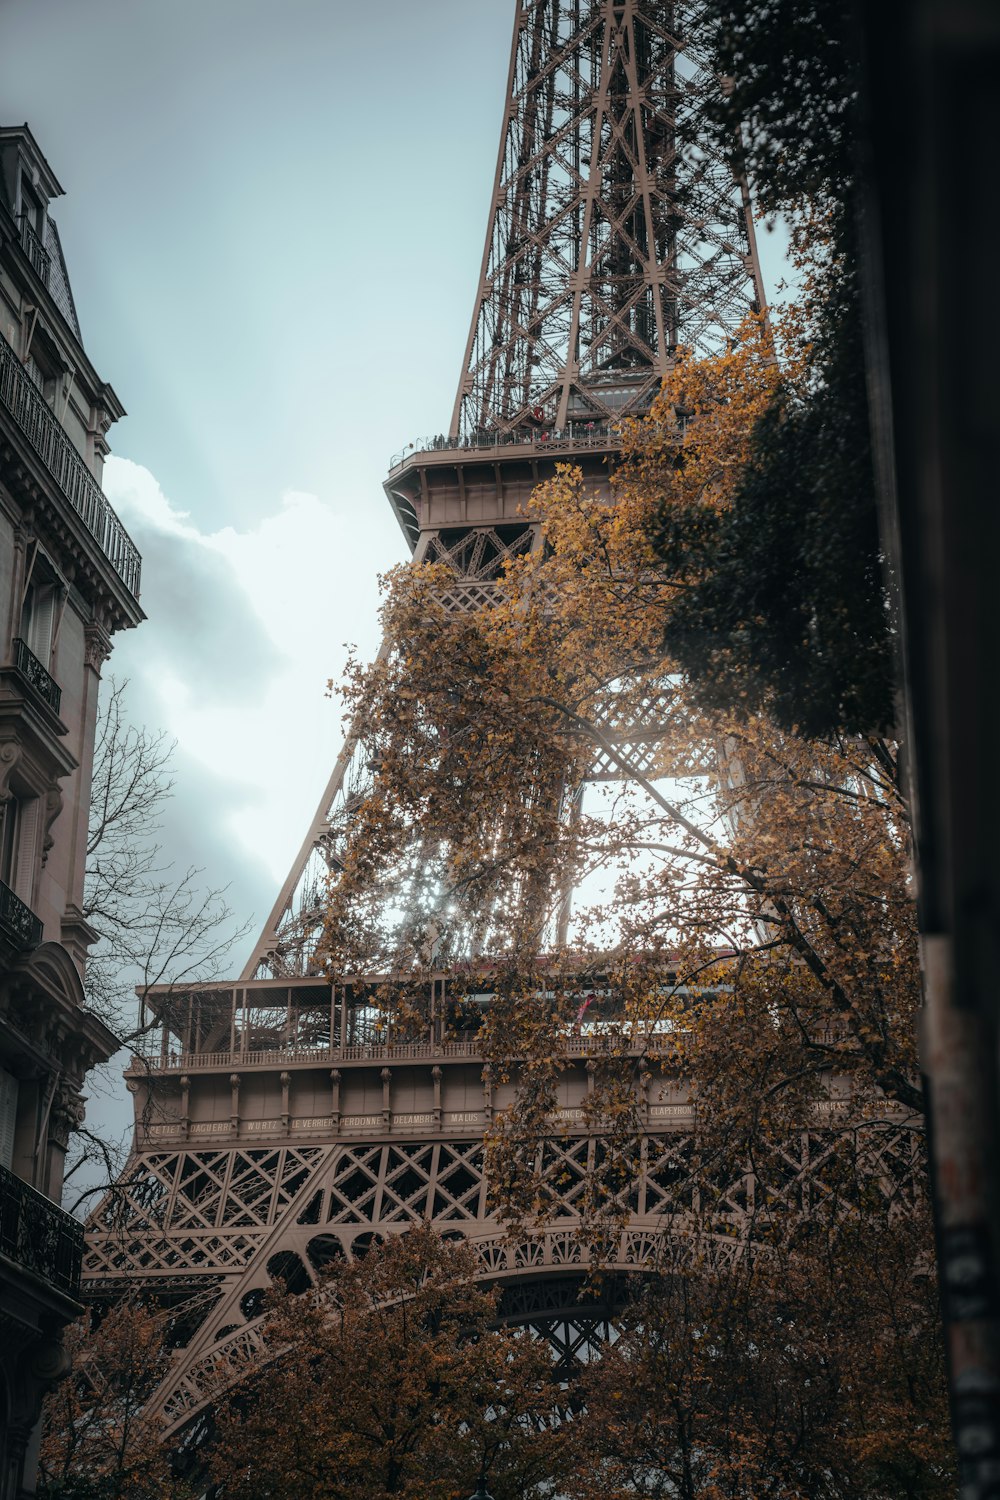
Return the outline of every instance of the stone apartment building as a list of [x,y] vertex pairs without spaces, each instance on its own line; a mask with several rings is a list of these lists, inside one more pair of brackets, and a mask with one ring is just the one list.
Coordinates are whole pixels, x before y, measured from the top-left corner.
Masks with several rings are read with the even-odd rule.
[[82,1088],[87,1070],[116,1051],[116,1038],[85,1006],[82,979],[90,933],[82,909],[88,811],[100,674],[114,632],[139,624],[139,556],[100,488],[109,427],[124,414],[119,398],[87,359],[51,203],[63,192],[27,125],[0,128],[0,1500],[33,1493],[38,1419],[43,1392],[65,1369],[60,1333],[77,1314],[82,1227],[58,1206],[69,1134],[84,1112]]

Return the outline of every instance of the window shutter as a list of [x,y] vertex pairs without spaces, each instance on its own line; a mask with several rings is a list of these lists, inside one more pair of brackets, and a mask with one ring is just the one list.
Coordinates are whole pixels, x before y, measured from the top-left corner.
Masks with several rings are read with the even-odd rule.
[[45,585],[34,590],[27,641],[29,648],[47,670],[51,666],[53,629],[55,617],[56,591],[53,585]]
[[36,857],[40,819],[40,798],[33,798],[22,803],[20,808],[14,888],[16,894],[30,907],[33,899],[33,888],[37,861]]
[[16,857],[20,807],[17,798],[11,793],[0,809],[0,818],[2,825],[0,832],[0,879],[12,889],[16,876]]
[[12,1164],[18,1093],[18,1084],[16,1079],[4,1070],[0,1068],[0,1166],[10,1169]]

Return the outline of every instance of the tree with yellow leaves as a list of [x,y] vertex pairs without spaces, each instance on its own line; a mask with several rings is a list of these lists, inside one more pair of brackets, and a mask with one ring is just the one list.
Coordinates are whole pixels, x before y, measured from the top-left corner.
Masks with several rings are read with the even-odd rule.
[[162,1311],[131,1300],[99,1313],[88,1314],[68,1331],[65,1340],[72,1372],[48,1397],[44,1411],[39,1474],[39,1495],[48,1500],[185,1500],[199,1493],[172,1472],[169,1452],[162,1444],[162,1423],[144,1410],[149,1398],[166,1373],[171,1353],[168,1337],[168,1319]]
[[[740,641],[715,640],[712,691],[688,677],[675,643],[691,637],[691,599],[713,579],[721,527],[756,461],[763,428],[792,416],[810,381],[809,321],[791,313],[780,361],[769,330],[749,324],[731,351],[711,361],[680,360],[647,419],[627,426],[608,504],[568,465],[531,500],[542,543],[506,567],[491,607],[455,619],[439,602],[451,579],[440,565],[401,570],[388,579],[384,616],[387,650],[373,669],[354,669],[345,691],[349,709],[361,722],[374,785],[354,815],[343,871],[331,888],[324,949],[334,969],[394,972],[385,1023],[401,1036],[424,1023],[414,979],[444,969],[454,990],[485,958],[494,999],[478,1033],[487,1067],[515,1084],[515,1103],[495,1121],[487,1147],[492,1190],[511,1219],[540,1221],[555,1203],[538,1170],[538,1141],[555,1132],[562,1042],[582,1026],[604,1037],[587,1119],[603,1139],[582,1211],[597,1260],[623,1226],[648,1127],[637,1104],[670,1078],[687,1080],[697,1105],[697,1127],[676,1172],[676,1212],[665,1214],[661,1287],[678,1286],[678,1241],[703,1308],[729,1308],[740,1274],[754,1277],[754,1298],[738,1305],[743,1374],[753,1371],[750,1351],[769,1342],[787,1394],[794,1390],[793,1350],[780,1329],[807,1329],[815,1384],[838,1295],[857,1298],[885,1250],[895,1289],[863,1318],[844,1318],[831,1351],[840,1372],[868,1372],[871,1419],[858,1381],[809,1419],[818,1454],[843,1450],[845,1478],[830,1494],[940,1494],[941,1360],[932,1320],[932,1249],[922,1201],[923,1099],[914,1040],[919,987],[908,822],[894,741],[879,732],[798,733],[771,678],[742,676]],[[767,1445],[764,1408],[740,1408],[716,1364],[695,1363],[720,1402],[742,1412],[731,1449],[745,1454],[740,1469],[716,1452],[698,1495],[805,1494],[812,1483],[789,1444]],[[937,1466],[924,1489],[899,1455],[927,1443]],[[603,795],[579,794],[596,764],[618,778]],[[686,1359],[704,1355],[698,1321],[687,1327]],[[916,1339],[926,1358],[920,1382],[907,1383]],[[568,886],[576,888],[575,920],[566,922]],[[624,1482],[610,1494],[657,1494]],[[730,1240],[720,1260],[705,1249]],[[708,1454],[704,1422],[695,1447]]]
[[[510,1057],[552,1058],[554,1038],[571,1026],[597,967],[610,972],[621,1019],[670,1036],[671,1065],[695,1067],[706,1032],[718,1036],[740,1010],[766,1056],[782,1055],[780,1080],[768,1062],[766,1086],[797,1110],[821,1091],[832,1069],[850,1079],[858,1108],[885,1097],[913,1115],[923,1109],[913,1045],[918,963],[908,870],[908,815],[899,787],[896,746],[880,735],[807,738],[777,726],[755,701],[706,709],[669,652],[671,620],[706,571],[712,526],[750,463],[760,422],[807,375],[808,347],[801,338],[779,366],[766,328],[749,325],[734,350],[711,361],[680,360],[647,419],[628,426],[609,504],[587,493],[579,472],[567,466],[532,499],[543,543],[508,566],[494,606],[455,619],[436,600],[448,580],[440,564],[397,571],[389,580],[383,616],[388,650],[374,667],[350,674],[345,695],[363,730],[375,782],[353,818],[344,869],[331,889],[324,949],[336,969],[401,972],[458,966],[484,954],[496,961],[496,999],[482,1033],[485,1055],[502,1068]],[[663,979],[718,981],[724,952],[727,998],[692,1016]],[[612,797],[580,799],[579,791],[597,757],[621,783]],[[559,931],[569,883],[580,892],[574,929]],[[535,1068],[534,1087],[545,1091],[545,1069]],[[538,964],[549,976],[541,998]]]
[[427,1228],[416,1228],[372,1249],[363,1260],[332,1265],[319,1295],[282,1296],[273,1301],[267,1326],[265,1359],[217,1412],[218,1432],[210,1467],[230,1500],[386,1500],[393,1495],[416,1500],[464,1500],[482,1477],[497,1500],[524,1500],[548,1494],[561,1466],[562,1442],[555,1423],[558,1399],[547,1350],[526,1336],[494,1330],[497,1295],[476,1285],[474,1257],[466,1246],[443,1241]]
[[706,1257],[698,1265],[679,1258],[667,1262],[624,1312],[618,1339],[582,1372],[576,1394],[583,1412],[572,1433],[573,1471],[563,1490],[575,1500],[865,1500],[946,1500],[955,1493],[937,1329],[937,1294],[923,1258],[926,1224],[919,1215],[875,1214],[844,1228],[834,1247],[820,1238],[722,1267]]

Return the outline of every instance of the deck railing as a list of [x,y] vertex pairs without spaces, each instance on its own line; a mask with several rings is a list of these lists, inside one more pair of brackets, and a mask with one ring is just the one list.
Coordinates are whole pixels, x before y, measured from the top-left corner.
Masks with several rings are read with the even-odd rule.
[[486,432],[467,435],[439,435],[416,439],[390,460],[390,472],[399,467],[409,458],[417,454],[434,451],[448,452],[481,451],[510,447],[523,447],[545,452],[617,447],[621,441],[621,422],[572,422],[561,428],[533,427],[511,432]]
[[96,540],[133,597],[138,599],[141,567],[139,554],[93,475],[27,373],[10,344],[0,334],[0,402],[10,413],[18,427],[41,458],[67,501]]
[[72,1297],[78,1296],[83,1245],[83,1227],[81,1223],[5,1168],[0,1167],[0,1253],[21,1269],[31,1272],[45,1282]]
[[[377,1062],[464,1059],[480,1058],[483,1052],[474,1037],[442,1042],[360,1043],[329,1047],[299,1047],[293,1044],[283,1048],[264,1050],[196,1052],[173,1051],[168,1053],[134,1050],[130,1072],[180,1073],[201,1068],[226,1070],[241,1067],[262,1066],[283,1067],[291,1063],[335,1065],[339,1062]],[[558,1043],[557,1052],[566,1058],[616,1055],[669,1043],[670,1033],[665,1029],[637,1029],[631,1032],[603,1032],[565,1037]]]

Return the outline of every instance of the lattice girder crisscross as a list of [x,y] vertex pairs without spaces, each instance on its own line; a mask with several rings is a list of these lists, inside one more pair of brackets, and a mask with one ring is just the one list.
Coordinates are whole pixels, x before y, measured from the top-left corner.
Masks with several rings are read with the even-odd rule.
[[518,9],[487,242],[452,433],[505,435],[534,418],[561,428],[574,419],[611,418],[646,409],[680,342],[700,352],[718,351],[748,311],[764,305],[748,198],[730,166],[706,152],[699,123],[702,101],[719,86],[699,53],[698,5],[650,0],[596,0],[567,6],[559,0],[536,0]]
[[[588,1196],[601,1147],[601,1136],[577,1130],[546,1138],[537,1153],[540,1187],[552,1197],[547,1221],[530,1234],[512,1237],[490,1208],[481,1137],[359,1140],[304,1146],[276,1142],[261,1148],[238,1145],[140,1153],[123,1183],[96,1212],[90,1228],[84,1279],[95,1295],[107,1296],[116,1284],[155,1290],[208,1287],[204,1321],[179,1355],[154,1404],[175,1431],[217,1397],[221,1382],[238,1379],[247,1359],[260,1352],[261,1295],[275,1275],[316,1281],[332,1258],[364,1253],[372,1242],[424,1222],[470,1241],[484,1277],[503,1286],[524,1287],[537,1277],[585,1276],[589,1263]],[[617,1273],[641,1272],[659,1265],[666,1245],[694,1247],[710,1234],[720,1266],[742,1254],[762,1216],[808,1217],[819,1199],[829,1211],[852,1216],[857,1208],[845,1180],[860,1180],[892,1207],[906,1208],[920,1191],[920,1154],[913,1122],[888,1120],[849,1132],[812,1127],[796,1133],[771,1151],[759,1176],[745,1168],[713,1184],[713,1223],[703,1217],[693,1135],[682,1129],[644,1135],[639,1173],[618,1195],[624,1218],[607,1270]],[[543,1319],[566,1359],[589,1327],[589,1313]],[[519,1321],[535,1326],[526,1303]]]
[[[367,724],[353,723],[309,830],[240,979],[190,997],[217,1006],[214,1027],[165,1041],[137,1096],[137,1149],[121,1181],[91,1219],[84,1272],[94,1296],[128,1284],[172,1297],[195,1290],[205,1313],[153,1403],[174,1433],[193,1420],[261,1349],[260,1296],[275,1275],[314,1283],[333,1258],[364,1253],[377,1239],[425,1222],[469,1240],[484,1279],[525,1293],[519,1320],[548,1337],[564,1362],[587,1355],[601,1335],[605,1311],[527,1298],[527,1287],[578,1286],[589,1268],[586,1221],[600,1134],[587,1129],[582,1045],[575,1055],[574,1096],[537,1156],[541,1199],[549,1198],[553,1217],[530,1234],[512,1234],[490,1207],[482,1136],[500,1108],[473,1043],[450,1043],[440,1013],[421,1044],[387,1045],[353,1034],[346,978],[326,986],[316,954],[328,884],[343,869],[358,810],[375,786]],[[562,461],[580,464],[590,494],[612,501],[611,473],[621,446],[620,417],[646,412],[682,345],[704,354],[723,349],[749,311],[764,307],[749,201],[729,162],[707,152],[698,114],[717,82],[702,64],[696,0],[518,0],[499,158],[475,309],[450,431],[395,463],[386,487],[417,559],[442,566],[437,606],[452,617],[492,607],[499,598],[504,570],[541,542],[530,498]],[[609,1256],[612,1273],[643,1272],[656,1266],[666,1238],[688,1243],[692,1225],[713,1236],[718,1263],[741,1256],[755,1214],[801,1214],[820,1201],[850,1210],[834,1133],[806,1127],[775,1152],[771,1177],[742,1170],[711,1186],[721,1207],[707,1230],[692,1150],[694,1111],[665,1087],[664,1102],[636,1101],[646,1125],[639,1171],[616,1194],[621,1231]],[[685,759],[673,686],[667,678],[627,684],[592,706],[594,755],[584,779],[700,774],[711,771],[715,748],[692,741]],[[917,1175],[911,1138],[902,1127],[868,1156],[871,1179],[885,1195],[910,1192]],[[258,1018],[286,990],[289,1032]],[[308,1036],[291,1030],[296,991],[308,995]],[[152,1123],[147,1110],[155,1091],[165,1106]],[[567,787],[563,801],[570,817],[580,788]],[[405,1104],[399,1078],[412,1065]]]
[[[680,343],[700,353],[719,352],[749,312],[766,307],[747,187],[707,137],[703,109],[720,85],[703,59],[699,0],[518,0],[515,17],[500,145],[479,284],[450,432],[429,441],[405,484],[405,456],[387,490],[417,558],[447,562],[455,580],[439,590],[439,607],[456,617],[494,605],[501,566],[533,544],[529,493],[558,460],[590,463],[590,477],[607,487],[607,465],[620,443],[618,419],[646,411],[672,366]],[[361,724],[353,726],[304,842],[242,977],[314,974],[327,882],[340,870],[354,810],[372,784]],[[659,768],[655,709],[609,725],[619,753],[595,752],[592,780],[620,777],[623,757],[643,776]],[[676,774],[705,771],[704,749]]]
[[[90,1219],[84,1262],[84,1277],[94,1280],[119,1275],[125,1265],[137,1275],[159,1279],[167,1271],[211,1274],[222,1267],[245,1266],[274,1222],[280,1218],[321,1153],[320,1148],[294,1148],[282,1145],[268,1149],[155,1152],[144,1153],[135,1161]],[[159,1211],[150,1216],[147,1203],[154,1199]]]

